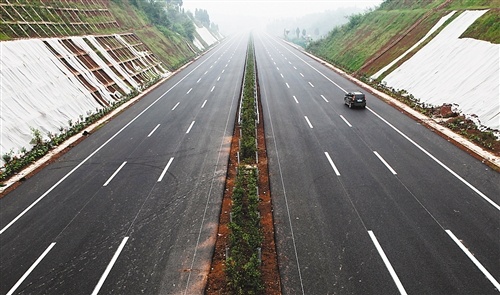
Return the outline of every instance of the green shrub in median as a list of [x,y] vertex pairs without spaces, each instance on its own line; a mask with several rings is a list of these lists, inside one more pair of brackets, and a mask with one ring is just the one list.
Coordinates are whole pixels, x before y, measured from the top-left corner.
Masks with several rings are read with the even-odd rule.
[[257,168],[251,167],[243,167],[239,169],[233,195],[233,201],[231,215],[229,242],[229,246],[225,263],[228,286],[235,294],[261,294],[263,290],[263,286],[260,268],[260,259],[258,250],[263,240],[263,236],[260,227],[258,209],[258,204],[259,200],[256,187],[258,174]]
[[256,130],[255,89],[254,62],[253,45],[251,41],[248,48],[245,72],[245,79],[241,107],[241,121],[240,155],[243,163],[239,166],[232,198],[231,220],[229,224],[230,233],[225,268],[228,286],[233,294],[262,294],[264,290],[260,267],[261,263],[259,250],[263,240],[263,236],[260,226],[260,215],[258,209],[259,202],[258,189],[258,171],[255,166],[256,160]]

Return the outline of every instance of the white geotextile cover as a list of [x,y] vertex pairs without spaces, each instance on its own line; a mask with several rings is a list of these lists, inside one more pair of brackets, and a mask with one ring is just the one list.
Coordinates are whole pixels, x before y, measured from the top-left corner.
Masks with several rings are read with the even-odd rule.
[[441,18],[429,31],[426,35],[406,51],[401,55],[383,68],[373,75],[372,74],[371,78],[376,79],[400,60],[416,48],[443,25],[451,16],[455,14],[456,11],[452,11],[447,15]]
[[67,127],[69,120],[76,121],[81,114],[85,116],[88,111],[94,112],[102,107],[95,101],[91,94],[53,53],[43,44],[42,40],[31,39],[15,41],[0,42],[0,128],[0,156],[12,150],[17,154],[22,147],[30,149],[32,136],[31,127],[38,129],[45,137],[48,132],[59,133],[59,127]]
[[200,28],[196,26],[196,30],[197,32],[200,36],[209,46],[217,42],[217,40],[207,28],[203,26]]
[[452,22],[445,27],[439,34],[411,58],[387,76],[384,80],[388,85],[396,89],[404,89],[422,101],[436,106],[445,103],[456,103],[464,114],[477,115],[482,125],[498,130],[500,129],[500,45],[469,38],[458,39],[460,35],[478,18],[488,10],[480,11],[465,11]]
[[199,50],[203,50],[204,48],[204,47],[200,41],[195,37],[194,41],[193,39],[193,43]]

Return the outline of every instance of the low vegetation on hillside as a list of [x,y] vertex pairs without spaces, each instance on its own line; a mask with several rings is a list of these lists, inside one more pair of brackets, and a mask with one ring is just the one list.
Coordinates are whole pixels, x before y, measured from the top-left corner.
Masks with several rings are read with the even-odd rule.
[[[476,22],[469,27],[464,33],[461,37],[464,38],[472,38],[487,41],[496,44],[500,44],[500,8],[492,9],[476,20]],[[497,6],[500,7],[500,2]]]
[[181,3],[175,2],[136,0],[114,0],[109,2],[109,8],[124,31],[133,32],[150,48],[152,52],[166,64],[170,70],[176,69],[186,62],[196,54],[194,46],[190,46],[190,43],[193,39],[195,28],[193,22],[193,16],[186,13],[182,12]]

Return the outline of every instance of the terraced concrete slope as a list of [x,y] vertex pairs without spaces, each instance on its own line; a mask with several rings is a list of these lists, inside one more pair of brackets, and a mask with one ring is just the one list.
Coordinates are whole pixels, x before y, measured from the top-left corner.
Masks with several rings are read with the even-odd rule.
[[206,28],[198,28],[200,32],[194,42],[165,28],[161,31],[150,23],[148,19],[126,1],[71,0],[67,1],[55,1],[49,5],[43,1],[30,1],[2,2],[0,6],[0,60],[2,69],[0,76],[1,110],[0,155],[22,155],[24,150],[30,150],[34,130],[39,131],[44,138],[60,133],[77,122],[128,97],[136,95],[162,78],[169,76],[173,70],[184,64],[217,41],[222,36],[214,36]]

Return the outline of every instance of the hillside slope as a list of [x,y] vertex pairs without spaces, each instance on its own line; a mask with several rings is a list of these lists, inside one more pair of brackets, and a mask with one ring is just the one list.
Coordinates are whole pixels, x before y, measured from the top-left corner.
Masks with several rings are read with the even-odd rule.
[[[189,31],[182,35],[164,26],[154,26],[144,11],[124,0],[105,1],[87,0],[70,0],[47,4],[43,1],[32,1],[0,2],[0,49],[1,55],[0,90],[1,96],[0,107],[3,111],[0,120],[0,154],[4,163],[20,158],[32,149],[31,145],[44,140],[50,148],[67,136],[77,133],[85,126],[131,97],[135,96],[190,60],[214,43],[216,39],[209,31],[198,28],[202,33],[189,37]],[[191,22],[178,27],[171,19],[171,25],[181,30],[191,27],[196,33],[194,21],[189,14],[182,14],[182,20]],[[0,169],[0,179],[5,176],[4,169]],[[195,46],[193,41],[203,45]],[[44,153],[37,153],[37,158]]]
[[[500,40],[500,0],[426,0],[422,1],[386,0],[378,9],[362,15],[351,16],[348,24],[333,29],[327,38],[313,43],[306,49],[314,54],[359,77],[370,77],[397,91],[403,91],[414,96],[416,100],[433,106],[440,106],[444,103],[455,104],[459,110],[468,115],[477,115],[478,123],[496,130],[500,128],[499,102],[492,95],[498,95],[498,74],[498,55],[475,52],[473,48],[488,47],[486,51],[498,53]],[[446,29],[469,10],[480,10],[484,12],[465,27],[455,26],[461,32],[455,37],[455,33],[446,35]],[[438,37],[454,38],[440,42],[454,44],[460,48],[428,47]],[[424,65],[420,56],[414,67],[402,67],[411,61],[421,51],[439,58],[433,59],[428,55]],[[449,90],[458,88],[451,81],[459,81],[460,92]],[[475,63],[468,63],[468,55],[475,57]],[[454,42],[458,40],[473,40],[477,42]],[[416,79],[422,82],[415,88]],[[483,75],[485,66],[488,74]],[[434,84],[428,87],[431,80]],[[470,74],[482,72],[480,75]]]

